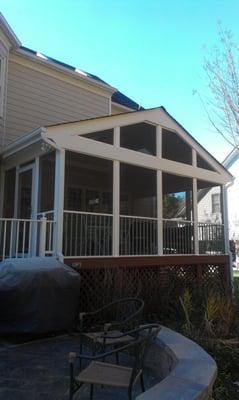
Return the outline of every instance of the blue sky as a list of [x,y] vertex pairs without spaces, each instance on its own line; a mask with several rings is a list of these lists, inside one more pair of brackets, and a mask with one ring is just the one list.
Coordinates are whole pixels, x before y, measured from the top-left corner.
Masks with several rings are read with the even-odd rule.
[[30,0],[1,0],[1,11],[24,46],[28,47],[97,75],[147,108],[162,105],[208,150],[221,161],[231,149],[226,142],[213,132],[197,96],[193,96],[193,90],[197,88],[203,95],[207,92],[202,65],[206,50],[217,43],[217,25],[218,21],[234,32],[234,38],[239,42],[239,0],[98,0],[42,0],[38,2]]

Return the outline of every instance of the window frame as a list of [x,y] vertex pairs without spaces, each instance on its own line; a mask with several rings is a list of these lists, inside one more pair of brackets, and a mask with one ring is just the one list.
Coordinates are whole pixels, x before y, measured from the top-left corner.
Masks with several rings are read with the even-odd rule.
[[[211,204],[212,210],[212,214],[220,213],[221,210],[219,209],[221,208],[220,205],[221,205],[220,198],[220,193],[212,193],[211,198]],[[217,200],[215,203],[214,199],[218,199]]]

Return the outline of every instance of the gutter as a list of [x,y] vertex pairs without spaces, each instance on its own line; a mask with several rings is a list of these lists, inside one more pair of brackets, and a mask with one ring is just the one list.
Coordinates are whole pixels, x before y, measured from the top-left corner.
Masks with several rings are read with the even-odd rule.
[[1,159],[5,159],[11,156],[29,146],[42,140],[44,142],[48,145],[57,150],[61,150],[62,148],[57,145],[54,140],[50,139],[46,136],[47,129],[44,127],[39,127],[30,132],[29,132],[15,141],[7,146],[5,148],[0,154]]
[[35,143],[41,140],[41,133],[43,128],[39,127],[27,133],[23,136],[16,140],[12,143],[5,147],[3,151],[0,153],[1,159],[5,159],[10,156],[30,145]]

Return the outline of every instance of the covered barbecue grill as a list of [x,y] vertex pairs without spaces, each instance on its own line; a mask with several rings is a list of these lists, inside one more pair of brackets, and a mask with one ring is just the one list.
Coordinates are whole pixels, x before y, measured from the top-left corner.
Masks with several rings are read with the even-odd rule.
[[80,275],[70,267],[51,257],[36,257],[32,258],[6,260],[0,263],[0,334],[11,333],[38,334],[68,330],[74,326],[76,316],[78,311],[80,290]]

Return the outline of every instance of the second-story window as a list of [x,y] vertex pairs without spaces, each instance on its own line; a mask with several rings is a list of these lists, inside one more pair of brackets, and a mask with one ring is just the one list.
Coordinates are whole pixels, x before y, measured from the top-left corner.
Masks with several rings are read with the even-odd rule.
[[220,211],[220,194],[218,193],[214,194],[212,194],[212,213],[219,213]]

